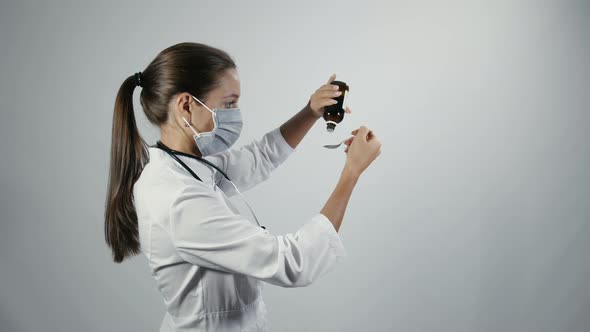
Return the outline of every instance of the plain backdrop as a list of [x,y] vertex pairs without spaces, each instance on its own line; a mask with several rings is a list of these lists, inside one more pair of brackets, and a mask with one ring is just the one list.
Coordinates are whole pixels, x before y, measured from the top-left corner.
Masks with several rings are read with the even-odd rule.
[[[334,73],[351,86],[347,101],[352,111],[331,135],[320,118],[292,155],[268,180],[245,194],[262,222],[275,234],[294,232],[322,208],[335,186],[346,156],[343,150],[326,150],[320,146],[338,142],[364,123],[382,140],[382,154],[358,180],[339,232],[349,258],[308,288],[281,288],[267,284],[263,294],[273,331],[587,331],[590,324],[590,109],[590,1],[572,1],[278,1],[3,1],[0,6],[0,159],[0,331],[157,331],[165,309],[143,254],[115,265],[102,235],[114,99],[123,80],[144,68],[164,48],[183,41],[200,42],[224,49],[236,59],[241,79],[241,108],[246,122],[236,148],[274,129],[304,107],[312,93]],[[148,123],[138,102],[139,88],[134,93],[135,112],[143,138],[151,145],[159,138],[159,130]]]

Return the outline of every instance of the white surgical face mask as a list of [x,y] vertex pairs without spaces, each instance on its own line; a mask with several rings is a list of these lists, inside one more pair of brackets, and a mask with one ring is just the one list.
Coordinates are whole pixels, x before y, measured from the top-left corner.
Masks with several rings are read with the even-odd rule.
[[183,116],[182,118],[195,134],[193,137],[202,155],[203,156],[210,155],[221,152],[228,149],[236,142],[240,135],[243,124],[241,113],[239,108],[220,109],[211,109],[198,99],[192,95],[192,97],[210,111],[212,114],[214,124],[214,128],[211,132],[198,133]]

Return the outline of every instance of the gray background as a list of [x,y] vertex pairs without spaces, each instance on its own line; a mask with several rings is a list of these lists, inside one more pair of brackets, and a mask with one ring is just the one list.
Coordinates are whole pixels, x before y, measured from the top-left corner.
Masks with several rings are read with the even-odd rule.
[[[322,208],[336,183],[346,155],[341,151],[324,151],[320,145],[339,141],[363,123],[375,131],[383,143],[382,154],[361,178],[350,201],[340,233],[349,259],[309,288],[288,289],[267,285],[264,295],[272,331],[588,331],[590,324],[590,244],[590,113],[590,1],[353,1],[323,2],[298,0],[289,3],[240,1],[129,1],[57,2],[3,1],[0,8],[1,210],[0,237],[0,331],[157,331],[165,310],[143,255],[118,265],[112,262],[103,238],[103,211],[107,180],[113,107],[116,93],[125,78],[142,69],[164,48],[182,41],[202,42],[227,50],[237,61],[241,77],[245,126],[238,147],[283,123],[305,105],[309,97],[334,72],[351,86],[348,103],[353,111],[331,136],[320,119],[289,159],[269,180],[245,194],[261,219],[275,235],[294,231]],[[135,92],[135,106],[143,137],[152,145],[160,133],[147,122]]]

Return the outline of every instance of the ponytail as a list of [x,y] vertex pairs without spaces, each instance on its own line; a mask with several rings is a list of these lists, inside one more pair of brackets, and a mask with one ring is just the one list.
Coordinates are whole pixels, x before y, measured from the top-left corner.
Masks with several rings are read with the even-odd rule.
[[133,200],[133,187],[149,157],[146,143],[139,134],[136,124],[133,106],[133,92],[136,86],[134,76],[130,76],[124,81],[119,90],[115,102],[113,118],[110,166],[105,211],[105,238],[107,245],[111,248],[114,261],[120,264],[126,257],[138,254],[140,250],[137,216]]

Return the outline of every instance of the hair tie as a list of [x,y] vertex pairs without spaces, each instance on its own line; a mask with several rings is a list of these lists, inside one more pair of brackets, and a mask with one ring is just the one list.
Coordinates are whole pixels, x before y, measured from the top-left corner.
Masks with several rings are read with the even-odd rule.
[[143,83],[142,75],[141,71],[134,74],[135,78],[136,87],[137,86],[143,87],[142,83]]

